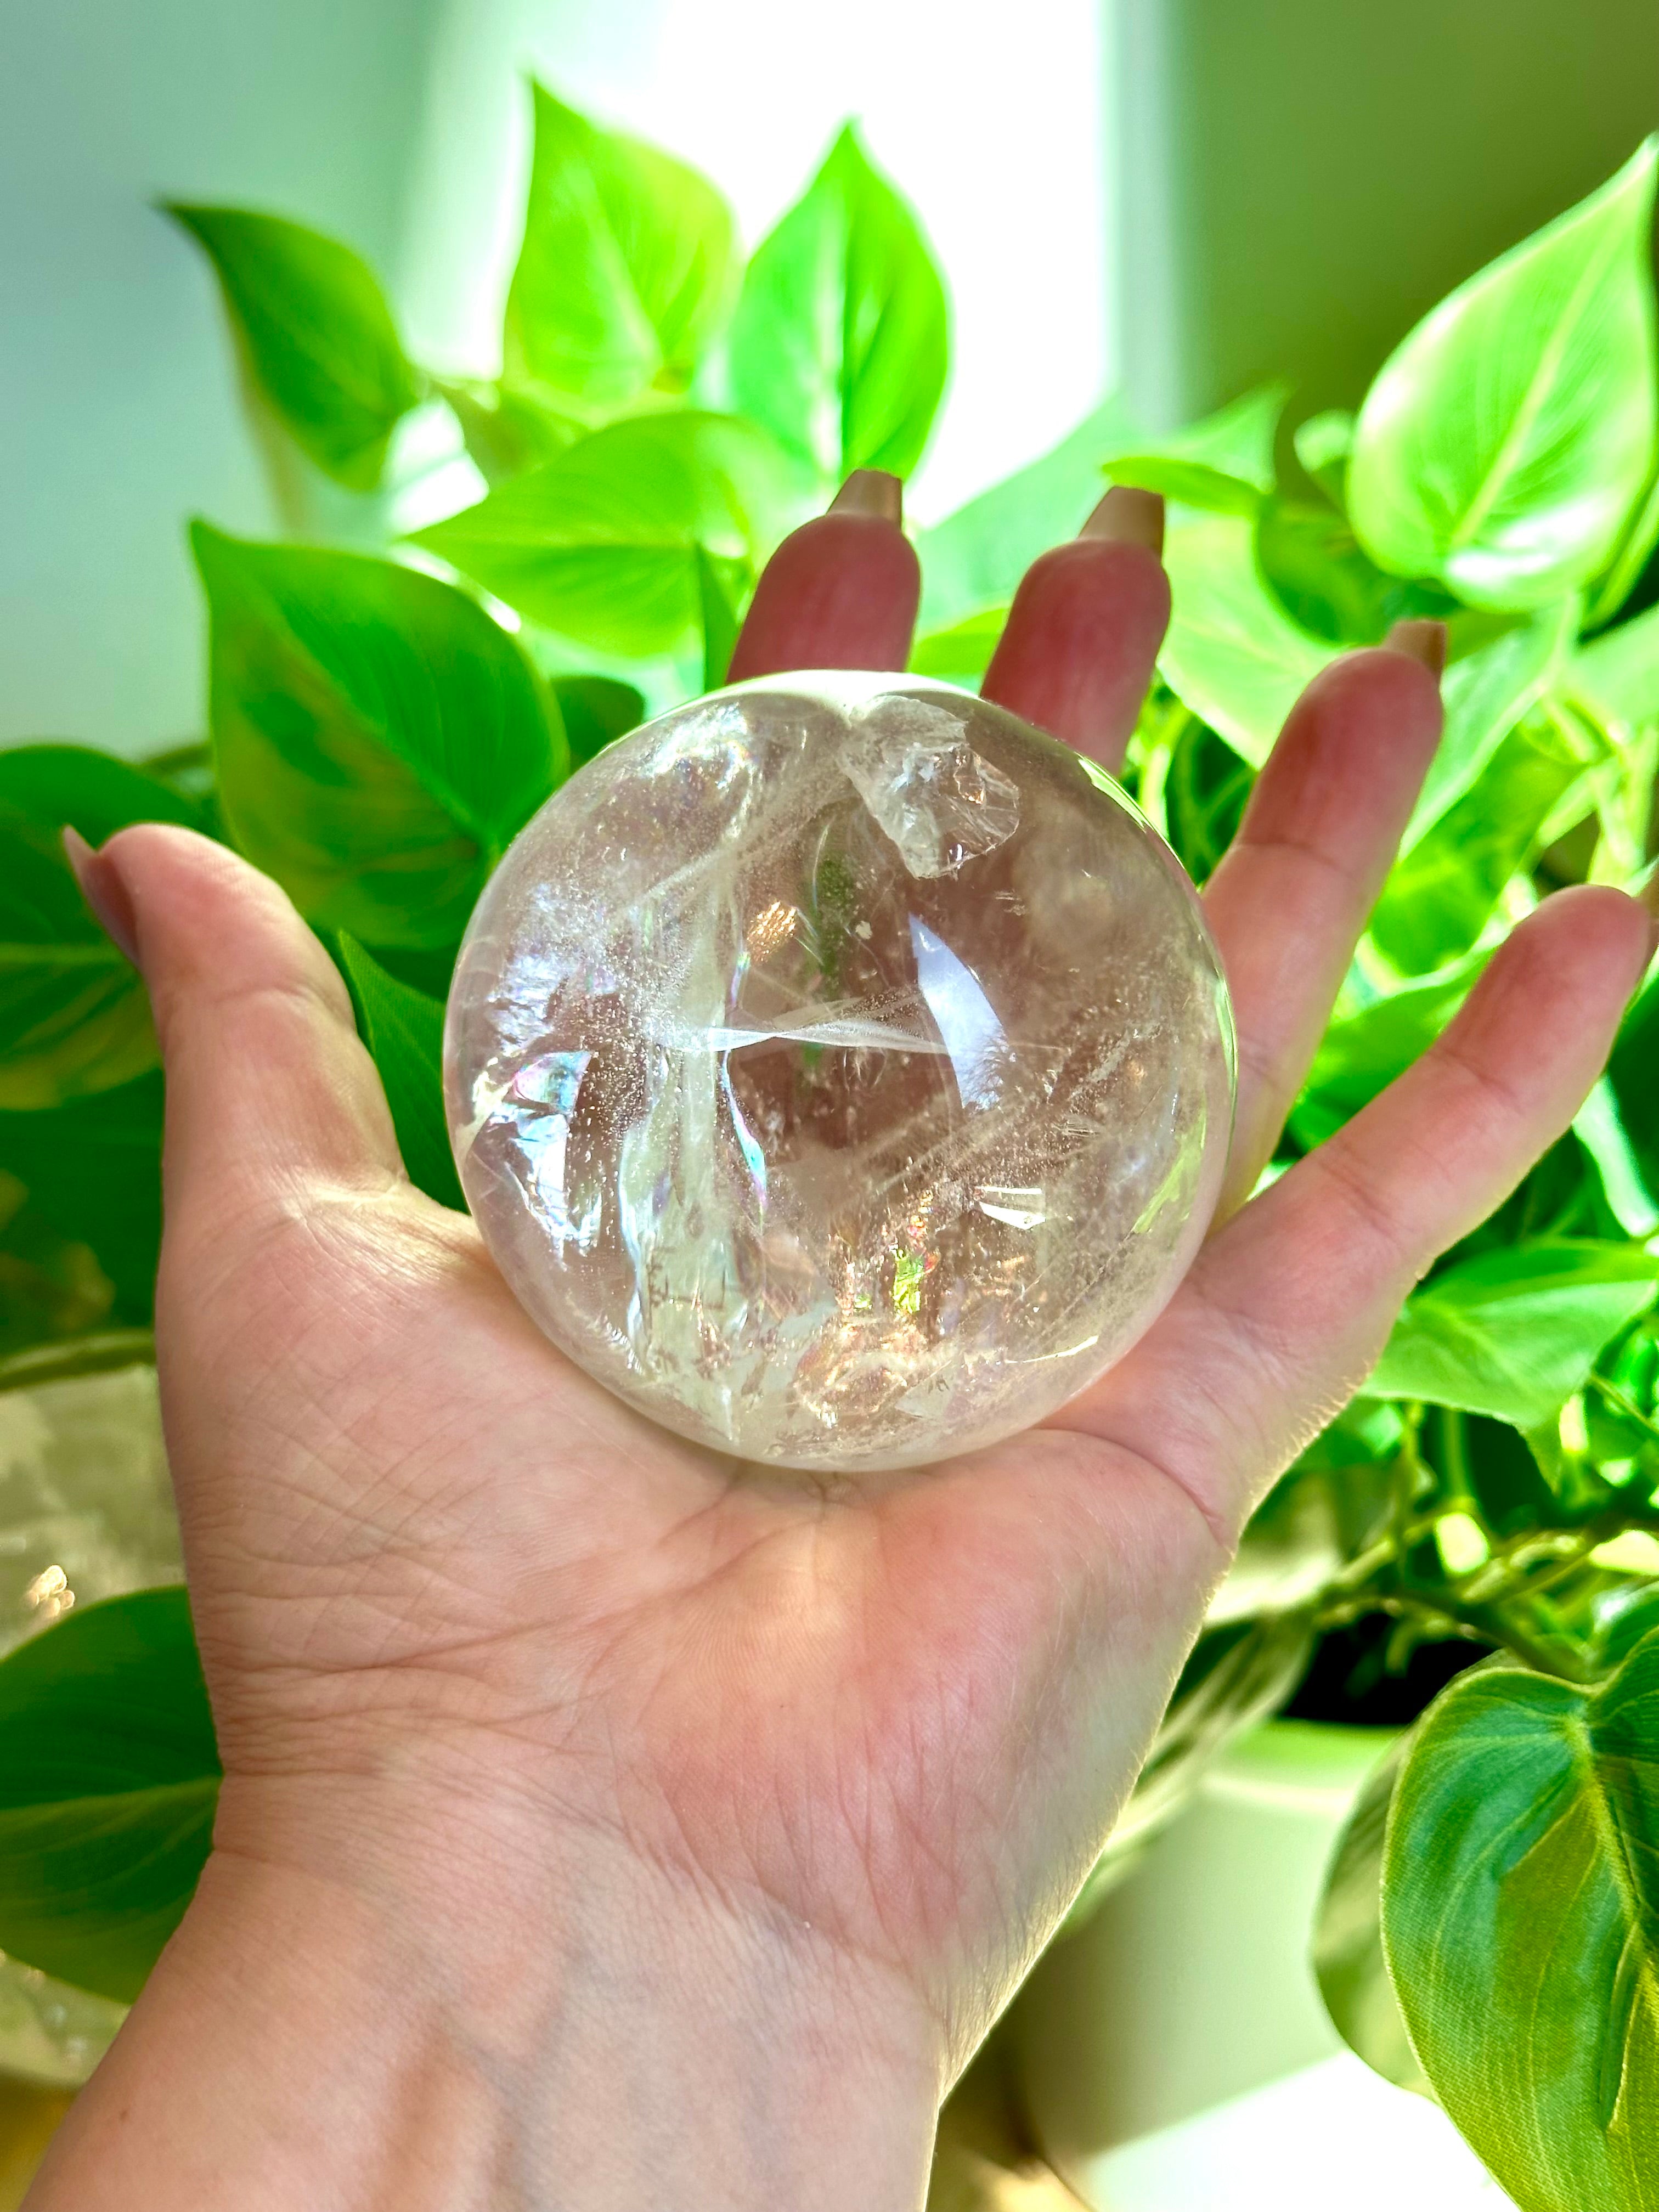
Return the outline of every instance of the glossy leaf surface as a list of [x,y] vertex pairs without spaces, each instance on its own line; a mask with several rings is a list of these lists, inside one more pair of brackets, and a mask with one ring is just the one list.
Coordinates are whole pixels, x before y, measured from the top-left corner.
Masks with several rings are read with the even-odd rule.
[[915,216],[890,183],[872,166],[851,126],[843,131],[807,191],[757,249],[747,270],[731,331],[727,370],[732,402],[739,410],[766,427],[826,485],[860,467],[907,475],[920,459],[943,391],[948,359],[948,323],[945,289]]
[[481,503],[416,534],[418,542],[538,623],[601,652],[643,657],[670,651],[702,623],[701,556],[753,566],[791,520],[790,489],[777,450],[762,431],[731,417],[689,410],[629,418],[581,439],[549,465],[501,487]]
[[1471,605],[1533,607],[1588,583],[1612,561],[1653,469],[1656,429],[1656,343],[1650,244],[1656,155],[1650,141],[1608,185],[1452,293],[1403,343],[1377,377],[1359,414],[1346,479],[1348,512],[1363,544],[1382,566],[1407,575],[1437,575]]
[[1411,2045],[1385,1962],[1382,1936],[1382,1882],[1387,1818],[1407,1741],[1403,1738],[1383,1758],[1364,1786],[1345,1826],[1326,1877],[1315,1923],[1312,1959],[1316,1980],[1332,2021],[1348,2046],[1376,2072],[1396,2085],[1425,2095],[1433,2094]]
[[70,745],[33,745],[0,753],[0,1110],[49,1109],[119,1086],[156,1064],[156,1048],[143,983],[86,907],[63,852],[61,830],[71,823],[94,846],[131,822],[152,820],[197,826],[198,810],[157,781],[109,757]]
[[1445,1271],[1409,1298],[1366,1387],[1367,1395],[1419,1400],[1496,1416],[1525,1430],[1549,1420],[1583,1382],[1601,1348],[1626,1324],[1652,1304],[1659,1281],[1659,1259],[1632,1243],[1564,1239],[1526,1242],[1480,1255]]
[[568,770],[568,757],[555,708],[518,645],[468,596],[422,573],[357,556],[234,541],[198,523],[192,538],[211,612],[210,711],[222,809],[237,844],[283,884],[307,918],[385,946],[441,947],[458,942],[484,879],[518,829]]
[[188,1905],[208,1851],[220,1778],[212,1723],[183,1589],[146,1590],[74,1612],[0,1661],[0,1729],[8,1750],[0,1774],[0,1946],[15,1956],[86,1990],[131,2002]]
[[343,244],[289,220],[231,207],[174,203],[166,210],[196,239],[213,264],[240,346],[259,390],[303,451],[325,473],[353,490],[369,490],[380,481],[392,429],[420,396],[417,378],[404,356],[392,319],[375,278],[360,256]]
[[1659,2200],[1659,1638],[1647,1636],[1607,1685],[1593,1692],[1515,1668],[1480,1668],[1454,1680],[1418,1728],[1396,1785],[1384,1856],[1383,1930],[1387,1957],[1412,2041],[1442,2104],[1502,2185],[1529,2212],[1642,2212]]
[[535,143],[524,239],[507,301],[504,343],[506,380],[601,410],[616,410],[648,392],[684,392],[724,302],[733,241],[730,213],[716,189],[692,168],[636,140],[600,129],[538,84],[534,88]]
[[1293,623],[1264,581],[1255,560],[1253,522],[1243,516],[1212,516],[1173,529],[1165,544],[1165,562],[1170,581],[1174,612],[1158,664],[1167,683],[1190,710],[1224,736],[1253,767],[1262,765],[1291,708],[1311,678],[1336,655],[1338,648]]
[[340,963],[349,984],[362,1031],[381,1079],[405,1168],[413,1184],[442,1204],[459,1212],[466,1211],[448,1139],[442,1091],[443,1003],[393,976],[366,948],[343,931],[338,939]]

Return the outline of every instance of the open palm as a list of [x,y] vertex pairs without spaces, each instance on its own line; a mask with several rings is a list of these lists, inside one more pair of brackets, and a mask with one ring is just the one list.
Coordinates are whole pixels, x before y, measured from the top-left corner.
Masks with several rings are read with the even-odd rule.
[[[158,1316],[164,1407],[194,1606],[226,1771],[216,1858],[293,1872],[431,1926],[424,1956],[466,2017],[545,2021],[559,2006],[534,1958],[598,1960],[604,2002],[584,2000],[578,2039],[613,2063],[643,2044],[684,2104],[797,2038],[841,2078],[902,2078],[934,2101],[1051,1929],[1108,1832],[1252,1503],[1364,1376],[1413,1279],[1503,1196],[1579,1106],[1650,953],[1648,917],[1613,890],[1563,893],[1516,932],[1441,1042],[1339,1136],[1252,1199],[1408,814],[1440,728],[1430,625],[1328,669],[1295,711],[1206,899],[1239,1021],[1242,1091],[1223,1221],[1159,1322],[1116,1370],[1040,1428],[977,1455],[835,1492],[714,1457],[655,1429],[570,1367],[519,1311],[468,1222],[422,1197],[403,1177],[383,1097],[331,963],[277,890],[222,848],[165,828],[127,830],[90,867],[93,896],[131,920],[167,1061],[167,1227]],[[1169,613],[1151,506],[1127,494],[1028,574],[985,687],[991,696],[1115,769]],[[917,599],[914,559],[896,527],[854,501],[789,540],[763,580],[733,670],[903,665]],[[580,2120],[542,2115],[546,2155],[586,2172]],[[776,2095],[841,2095],[802,2057]],[[835,2203],[888,2202],[842,2176]]]

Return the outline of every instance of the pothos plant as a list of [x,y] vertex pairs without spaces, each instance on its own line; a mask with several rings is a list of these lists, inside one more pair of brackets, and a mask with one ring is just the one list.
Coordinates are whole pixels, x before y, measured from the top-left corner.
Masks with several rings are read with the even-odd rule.
[[[439,1093],[442,994],[469,912],[507,842],[550,791],[649,710],[717,683],[767,553],[852,468],[912,469],[925,447],[948,367],[946,295],[915,219],[848,132],[744,266],[720,194],[676,160],[597,126],[538,87],[528,209],[495,380],[461,379],[411,360],[374,275],[349,246],[278,217],[226,207],[168,208],[217,277],[241,382],[284,514],[327,520],[335,544],[246,543],[200,521],[191,533],[210,621],[208,738],[131,763],[76,744],[24,744],[0,757],[0,1385],[75,1373],[142,1352],[157,1251],[161,1079],[141,986],[86,914],[58,848],[66,822],[95,842],[133,820],[176,821],[228,841],[283,884],[337,957],[382,1077],[411,1177],[459,1206]],[[1426,1648],[1448,1681],[1376,1773],[1334,1863],[1316,1951],[1333,2018],[1373,2066],[1434,2096],[1528,2212],[1651,2206],[1659,2192],[1659,983],[1649,982],[1574,1129],[1413,1295],[1364,1392],[1302,1455],[1256,1516],[1176,1694],[1135,1797],[1077,1910],[1112,1881],[1232,1735],[1289,1699],[1316,1659],[1399,1676]],[[1650,143],[1605,188],[1464,284],[1403,340],[1354,415],[1323,414],[1284,435],[1285,392],[1261,391],[1174,437],[1147,439],[1109,401],[1051,453],[918,536],[926,584],[917,670],[971,682],[984,671],[1023,567],[1079,523],[1108,477],[1165,494],[1175,616],[1124,775],[1196,879],[1218,859],[1291,702],[1323,664],[1411,614],[1448,623],[1445,738],[1271,1173],[1339,1128],[1444,1026],[1508,927],[1560,881],[1635,882],[1655,850],[1659,715],[1659,457]],[[0,1947],[82,1986],[130,1998],[186,1903],[206,1850],[218,1772],[183,1593],[164,1589],[74,1613],[0,1663]],[[418,464],[445,441],[467,455],[465,500],[410,529],[456,475]]]

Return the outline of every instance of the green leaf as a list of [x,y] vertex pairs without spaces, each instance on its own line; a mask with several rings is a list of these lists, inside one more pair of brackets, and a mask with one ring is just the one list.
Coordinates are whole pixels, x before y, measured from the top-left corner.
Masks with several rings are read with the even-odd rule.
[[1605,632],[1575,653],[1563,683],[1571,697],[1584,700],[1607,720],[1633,730],[1659,723],[1659,609],[1657,605],[1626,623]]
[[0,1661],[0,1733],[8,1750],[0,1775],[0,1946],[17,1958],[88,1990],[131,2002],[189,1903],[208,1853],[221,1772],[207,1698],[183,1589],[145,1590],[74,1612]]
[[1163,441],[1161,450],[1169,455],[1206,465],[1250,483],[1264,495],[1273,491],[1276,481],[1275,454],[1279,428],[1289,392],[1288,386],[1277,382],[1261,386]]
[[1382,1937],[1382,1881],[1387,1818],[1407,1741],[1403,1737],[1382,1758],[1357,1798],[1328,1871],[1315,1922],[1312,1958],[1315,1973],[1328,2013],[1342,2039],[1375,2071],[1398,2086],[1430,2097],[1433,2094],[1411,2047],[1385,1961]]
[[744,578],[741,564],[718,562],[700,545],[696,550],[697,579],[704,645],[702,677],[705,693],[725,685],[740,628]]
[[113,1286],[88,1245],[64,1237],[29,1200],[24,1185],[15,1176],[0,1169],[0,1359],[9,1358],[29,1347],[81,1334],[106,1319],[113,1302]]
[[1609,1061],[1607,1079],[1616,1102],[1620,1122],[1649,1188],[1659,1193],[1659,975],[1650,977],[1626,1017]]
[[1524,1430],[1547,1422],[1583,1383],[1603,1346],[1653,1303],[1659,1281],[1659,1258],[1632,1244],[1563,1239],[1530,1241],[1486,1253],[1448,1269],[1407,1300],[1376,1367],[1364,1386],[1366,1395],[1421,1401],[1495,1416]]
[[119,1086],[156,1064],[157,1050],[143,981],[89,913],[63,853],[61,829],[70,823],[94,845],[134,821],[153,820],[195,825],[200,817],[189,802],[127,764],[82,747],[42,744],[0,753],[0,1109],[44,1109]]
[[696,171],[649,146],[599,129],[538,84],[534,88],[535,144],[523,245],[507,297],[504,337],[506,379],[606,410],[620,409],[650,391],[683,392],[724,303],[733,242],[731,215],[717,191]]
[[340,964],[350,988],[362,1032],[380,1073],[405,1169],[412,1183],[440,1203],[459,1212],[466,1211],[448,1139],[443,1094],[442,1054],[445,1009],[441,1002],[395,978],[353,937],[343,931],[338,934]]
[[917,639],[910,658],[910,669],[915,673],[943,678],[967,686],[977,684],[983,678],[1000,638],[1009,611],[1006,604],[988,608],[953,625]]
[[1599,581],[1591,596],[1586,627],[1596,628],[1612,619],[1635,589],[1659,541],[1659,476],[1657,472],[1632,519],[1619,551],[1607,574]]
[[790,515],[790,489],[777,450],[763,431],[731,417],[689,410],[644,416],[614,423],[578,441],[550,464],[500,488],[479,504],[416,534],[417,541],[539,624],[601,652],[641,657],[669,652],[702,622],[700,555],[755,568]]
[[866,466],[908,476],[921,455],[943,392],[948,362],[947,307],[943,285],[914,214],[889,182],[872,167],[850,125],[843,131],[811,185],[756,252],[747,270],[731,330],[726,370],[733,406],[765,426],[826,484]]
[[1587,584],[1612,562],[1654,468],[1656,430],[1656,343],[1650,245],[1656,149],[1650,140],[1608,185],[1455,290],[1407,338],[1379,374],[1360,411],[1347,478],[1348,510],[1362,544],[1382,566],[1404,574],[1434,574],[1474,605],[1535,607]]
[[1332,409],[1309,417],[1294,432],[1293,446],[1303,469],[1340,510],[1345,508],[1347,465],[1353,441],[1356,418],[1351,411]]
[[1212,514],[1254,517],[1261,507],[1264,495],[1255,485],[1204,462],[1152,453],[1117,456],[1105,464],[1105,473],[1113,483],[1159,493],[1170,501]]
[[115,1317],[138,1325],[150,1319],[161,1233],[161,1152],[163,1102],[163,1079],[158,1068],[125,1085],[49,1111],[0,1112],[0,1166],[27,1189],[32,1207],[64,1237],[89,1249],[116,1287]]
[[1005,610],[1027,568],[1044,551],[1075,535],[1099,499],[1101,468],[1110,455],[1145,442],[1116,399],[1107,399],[1052,451],[969,501],[936,526],[919,532],[915,541],[923,575],[920,628],[924,635],[952,629],[967,619],[984,619],[987,611]]
[[1578,609],[1571,599],[1546,609],[1522,627],[1510,630],[1448,668],[1442,682],[1445,728],[1401,846],[1408,851],[1476,781],[1506,736],[1552,687],[1571,650]]
[[1573,1134],[1594,1164],[1609,1210],[1626,1235],[1644,1240],[1659,1231],[1659,1202],[1642,1152],[1626,1126],[1617,1093],[1606,1075],[1598,1080],[1572,1121]]
[[1305,1149],[1322,1142],[1372,1099],[1431,1046],[1462,1004],[1489,956],[1480,951],[1435,975],[1425,976],[1332,1022],[1319,1046],[1304,1092],[1290,1115],[1291,1133]]
[[635,687],[606,676],[555,676],[549,680],[564,723],[574,765],[583,765],[606,745],[638,726],[645,718],[645,701]]
[[[1223,473],[1264,494],[1273,486],[1273,442],[1285,396],[1281,386],[1257,391],[1162,442],[1156,453],[1116,398],[1108,398],[1054,449],[916,536],[923,581],[920,627],[924,638],[1005,611],[1026,569],[1042,553],[1074,536],[1100,497],[1100,476],[1117,455],[1139,455],[1168,465],[1179,462]],[[936,672],[951,675],[975,672],[940,667]]]
[[458,943],[483,883],[520,827],[568,771],[568,751],[550,698],[517,644],[465,593],[409,568],[348,554],[238,542],[198,523],[191,538],[211,609],[210,711],[222,807],[233,837],[246,855],[283,884],[307,919],[387,946],[436,948]]
[[1476,781],[1407,852],[1391,872],[1370,926],[1373,941],[1401,973],[1421,974],[1440,968],[1467,951],[1481,934],[1507,882],[1535,854],[1545,825],[1565,793],[1585,777],[1591,766],[1554,722],[1540,718],[1525,722],[1505,736]]
[[549,461],[590,428],[589,424],[571,413],[560,412],[534,394],[505,385],[489,386],[458,380],[434,380],[434,388],[455,415],[469,454],[490,487]]
[[1183,714],[1183,725],[1170,744],[1162,789],[1163,832],[1194,882],[1206,883],[1236,834],[1255,781],[1254,773],[1232,748],[1203,722]]
[[1413,2044],[1442,2105],[1503,2187],[1529,2212],[1646,2212],[1659,2198],[1659,1638],[1649,1635],[1606,1685],[1593,1691],[1510,1667],[1480,1668],[1456,1678],[1419,1724],[1396,1784],[1384,1856],[1382,1923],[1387,1959]]
[[215,267],[238,344],[258,386],[300,447],[325,473],[351,489],[371,490],[380,481],[392,429],[420,397],[417,378],[404,354],[391,314],[369,267],[349,247],[293,222],[232,207],[170,203],[165,211],[198,240]]
[[1387,576],[1362,552],[1346,519],[1327,507],[1271,498],[1257,501],[1256,555],[1264,576],[1285,611],[1305,629],[1332,644],[1357,645],[1379,643],[1396,620],[1425,617],[1443,619],[1459,613],[1458,604],[1436,586]]
[[73,825],[88,842],[97,846],[123,828],[139,822],[159,822],[200,830],[203,826],[202,811],[189,797],[152,773],[146,773],[107,753],[70,744],[46,743],[20,745],[0,752],[0,803],[53,830]]
[[1336,657],[1337,648],[1293,623],[1264,581],[1255,560],[1253,524],[1244,517],[1212,517],[1173,528],[1166,541],[1164,559],[1171,586],[1173,614],[1158,665],[1165,680],[1188,709],[1224,737],[1254,768],[1263,764],[1291,708],[1311,678]]

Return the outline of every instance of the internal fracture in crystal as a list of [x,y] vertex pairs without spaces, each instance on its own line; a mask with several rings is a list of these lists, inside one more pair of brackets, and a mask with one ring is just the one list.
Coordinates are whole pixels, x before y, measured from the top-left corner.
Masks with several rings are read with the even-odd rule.
[[1103,772],[1002,710],[950,687],[907,678],[833,672],[742,685],[682,707],[608,748],[551,799],[520,836],[484,893],[459,960],[448,1012],[445,1072],[453,1139],[468,1202],[511,1288],[553,1342],[614,1391],[679,1434],[739,1459],[830,1471],[921,1463],[988,1443],[1053,1412],[1123,1355],[1171,1295],[1208,1223],[1225,1160],[1233,1100],[1232,1035],[1224,981],[1192,888],[1168,849]]

